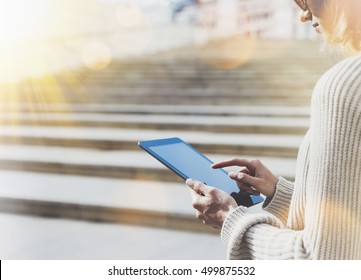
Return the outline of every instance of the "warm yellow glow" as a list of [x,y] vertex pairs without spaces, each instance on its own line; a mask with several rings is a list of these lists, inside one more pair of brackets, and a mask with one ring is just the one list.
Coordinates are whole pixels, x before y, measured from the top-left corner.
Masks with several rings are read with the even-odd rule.
[[54,54],[49,54],[49,48],[44,50],[45,47],[42,41],[56,32],[55,17],[57,6],[58,1],[34,0],[0,0],[0,83],[7,82],[15,82],[25,77],[39,75],[43,75],[49,71],[49,64],[51,59],[46,56]]
[[0,83],[16,82],[28,77],[39,77],[53,73],[63,69],[72,69],[84,65],[92,69],[98,70],[106,67],[116,55],[138,54],[148,46],[153,32],[153,27],[149,20],[137,6],[129,1],[120,4],[115,2],[95,0],[0,0]]
[[28,0],[0,0],[0,45],[9,44],[15,44],[20,42],[24,42],[35,39],[40,37],[43,30],[42,29],[44,25],[44,20],[48,18],[47,11],[43,7],[49,5],[43,0],[30,1]]

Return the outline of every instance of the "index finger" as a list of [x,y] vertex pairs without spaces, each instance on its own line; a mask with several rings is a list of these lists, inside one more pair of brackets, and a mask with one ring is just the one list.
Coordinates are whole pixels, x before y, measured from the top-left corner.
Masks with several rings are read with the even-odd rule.
[[251,161],[244,159],[234,158],[229,160],[218,162],[219,163],[214,163],[211,167],[215,169],[220,168],[234,166],[245,166],[250,172],[254,172],[255,168],[254,167],[251,163]]

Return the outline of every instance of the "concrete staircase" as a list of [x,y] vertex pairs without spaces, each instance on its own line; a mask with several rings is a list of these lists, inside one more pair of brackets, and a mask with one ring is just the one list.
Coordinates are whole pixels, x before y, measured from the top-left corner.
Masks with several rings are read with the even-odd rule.
[[[338,59],[318,52],[318,42],[264,41],[257,42],[253,55],[246,63],[233,68],[225,67],[229,61],[236,60],[238,53],[237,48],[224,50],[222,46],[232,38],[221,42],[214,42],[202,48],[189,47],[160,53],[126,61],[119,61],[100,71],[82,69],[2,87],[0,123],[0,210],[6,212],[161,227],[181,230],[215,232],[195,220],[188,190],[179,178],[137,147],[138,140],[177,136],[187,141],[216,161],[236,156],[262,159],[275,173],[292,180],[295,170],[297,151],[309,123],[309,105],[313,87],[319,76]],[[261,211],[259,206],[252,211]]]

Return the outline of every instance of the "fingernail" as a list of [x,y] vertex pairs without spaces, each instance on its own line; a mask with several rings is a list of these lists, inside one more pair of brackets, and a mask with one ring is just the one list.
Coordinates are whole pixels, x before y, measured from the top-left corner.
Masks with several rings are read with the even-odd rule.
[[235,178],[237,178],[237,173],[235,172],[230,172],[228,173],[230,177]]

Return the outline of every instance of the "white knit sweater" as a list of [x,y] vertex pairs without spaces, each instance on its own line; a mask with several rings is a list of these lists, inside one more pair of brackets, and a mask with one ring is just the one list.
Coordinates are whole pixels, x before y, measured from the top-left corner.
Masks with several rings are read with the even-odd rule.
[[314,89],[311,108],[311,125],[300,148],[298,156],[295,183],[291,183],[280,177],[273,198],[265,201],[263,213],[257,214],[248,213],[247,208],[239,207],[232,212],[224,222],[221,234],[222,239],[228,244],[228,258],[233,259],[361,259],[361,56],[355,56],[346,59],[335,65],[322,76]]

